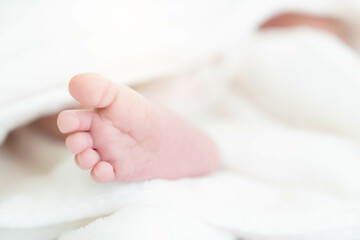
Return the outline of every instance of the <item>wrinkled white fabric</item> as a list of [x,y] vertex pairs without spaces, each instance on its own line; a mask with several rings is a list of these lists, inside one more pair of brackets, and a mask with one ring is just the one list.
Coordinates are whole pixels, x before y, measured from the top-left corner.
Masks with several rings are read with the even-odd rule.
[[[133,85],[150,98],[165,104],[209,133],[217,143],[222,154],[223,168],[208,176],[170,181],[158,180],[127,184],[116,183],[103,185],[94,183],[86,172],[78,170],[62,145],[25,128],[14,135],[20,150],[26,149],[32,153],[27,156],[41,167],[56,161],[54,168],[30,177],[22,176],[26,169],[12,158],[5,146],[0,150],[1,164],[0,186],[6,187],[10,178],[18,183],[0,195],[0,239],[7,239],[83,239],[288,239],[357,239],[360,235],[360,168],[359,127],[360,58],[354,51],[331,35],[306,28],[255,32],[257,25],[272,15],[285,10],[296,10],[337,16],[347,21],[355,10],[351,1],[276,1],[259,3],[224,1],[199,2],[187,1],[181,3],[160,1],[150,5],[143,1],[133,1],[120,10],[108,12],[111,1],[100,3],[83,1],[71,2],[36,1],[36,5],[21,4],[24,21],[14,21],[19,27],[1,25],[2,33],[10,37],[1,39],[1,54],[0,74],[6,84],[0,90],[1,135],[42,115],[55,112],[74,103],[66,91],[66,84],[70,75],[83,71],[98,71],[120,83]],[[19,16],[5,9],[14,6],[14,1],[3,1],[0,17]],[[102,24],[119,20],[118,15],[124,20],[133,21],[128,27],[114,25],[104,28]],[[193,24],[199,9],[204,10],[202,20]],[[98,14],[106,19],[97,23],[91,14]],[[10,49],[3,46],[15,41],[17,49]],[[113,36],[114,29],[122,33],[111,39],[102,36]],[[74,13],[70,19],[66,17],[70,6]],[[44,29],[33,35],[29,34],[39,28],[39,23]],[[169,8],[173,13],[178,17],[168,18]],[[66,38],[75,34],[77,42]],[[25,41],[19,41],[25,36],[33,36]],[[136,18],[129,13],[140,11]],[[208,27],[209,19],[215,24]],[[139,31],[131,35],[135,27]],[[146,88],[140,85],[147,81]]]

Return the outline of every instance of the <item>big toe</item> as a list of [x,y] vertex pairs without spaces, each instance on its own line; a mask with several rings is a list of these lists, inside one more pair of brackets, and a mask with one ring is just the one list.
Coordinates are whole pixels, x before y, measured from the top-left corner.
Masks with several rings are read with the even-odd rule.
[[102,108],[107,106],[111,104],[115,97],[117,92],[117,88],[114,83],[102,76],[98,74],[92,73],[84,73],[76,75],[72,78],[69,84],[69,91],[72,96],[80,103],[86,106],[98,108]]

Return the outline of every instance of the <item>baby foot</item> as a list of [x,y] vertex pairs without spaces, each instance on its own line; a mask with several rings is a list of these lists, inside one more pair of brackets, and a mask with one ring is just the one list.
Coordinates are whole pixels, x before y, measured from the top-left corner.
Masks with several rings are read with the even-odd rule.
[[125,182],[138,181],[155,178],[161,178],[170,179],[205,174],[215,169],[218,164],[218,154],[212,141],[202,132],[193,128],[180,118],[153,104],[137,93],[125,86],[115,84],[97,74],[88,73],[78,75],[72,78],[69,85],[70,94],[80,103],[96,109],[92,110],[69,110],[61,112],[58,117],[58,127],[62,133],[73,133],[66,138],[66,144],[69,150],[75,154],[75,161],[80,168],[86,170],[91,169],[91,175],[96,182],[104,182],[120,181]]

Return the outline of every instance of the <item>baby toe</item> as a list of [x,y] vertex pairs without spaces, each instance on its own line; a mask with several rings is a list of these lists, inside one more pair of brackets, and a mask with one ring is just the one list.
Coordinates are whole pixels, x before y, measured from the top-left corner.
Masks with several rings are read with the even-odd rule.
[[92,168],[100,159],[100,157],[97,151],[93,149],[89,148],[84,151],[80,153],[75,156],[75,161],[79,168],[80,168],[84,170],[88,170]]
[[59,114],[57,122],[60,132],[64,133],[68,133],[78,131],[86,131],[90,130],[92,120],[94,112],[93,111],[69,110],[65,110],[67,111],[63,111]]
[[100,75],[93,73],[83,73],[75,76],[70,80],[69,87],[70,94],[80,103],[86,106],[93,107],[102,108],[108,106],[114,99],[117,92],[117,87],[114,87],[114,84],[107,79]]
[[84,151],[85,149],[90,148],[92,147],[93,143],[93,142],[92,138],[90,134],[86,132],[79,132],[68,136],[66,139],[66,145],[70,151],[71,152],[74,154],[77,154]]
[[101,161],[97,163],[92,170],[91,173],[92,178],[97,182],[102,183],[112,182],[114,180],[115,176],[114,170],[112,165],[110,163],[103,161]]

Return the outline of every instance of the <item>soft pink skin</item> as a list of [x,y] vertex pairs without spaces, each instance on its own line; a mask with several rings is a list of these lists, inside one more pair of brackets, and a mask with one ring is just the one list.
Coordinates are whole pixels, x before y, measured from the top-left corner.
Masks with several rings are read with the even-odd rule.
[[58,127],[62,133],[73,133],[66,138],[67,146],[71,152],[75,154],[75,161],[80,168],[86,170],[91,169],[91,175],[96,182],[109,182],[116,181],[127,182],[138,181],[156,178],[174,179],[183,177],[203,175],[217,168],[219,161],[218,153],[212,141],[203,133],[171,113],[153,104],[129,88],[115,84],[99,75],[91,73],[77,75],[71,79],[69,86],[70,93],[78,102],[86,106],[96,108],[92,111],[78,110],[70,110],[61,112],[58,117]]
[[299,26],[306,26],[321,30],[326,31],[336,36],[342,40],[346,42],[348,41],[346,32],[343,25],[339,19],[323,16],[319,16],[301,13],[291,12],[285,12],[271,18],[260,26],[260,29],[283,28],[289,28]]

